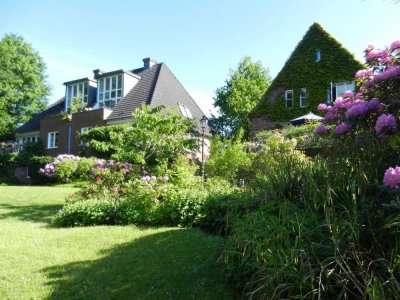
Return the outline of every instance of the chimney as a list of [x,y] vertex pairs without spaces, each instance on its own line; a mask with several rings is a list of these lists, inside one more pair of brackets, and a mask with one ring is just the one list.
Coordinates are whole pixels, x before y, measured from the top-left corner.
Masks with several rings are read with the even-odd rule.
[[93,70],[94,78],[96,81],[101,74],[105,73],[106,72],[100,69],[95,69],[96,70]]
[[144,69],[148,69],[152,67],[153,65],[157,64],[157,61],[153,59],[150,57],[146,58],[144,58],[143,61],[144,65]]

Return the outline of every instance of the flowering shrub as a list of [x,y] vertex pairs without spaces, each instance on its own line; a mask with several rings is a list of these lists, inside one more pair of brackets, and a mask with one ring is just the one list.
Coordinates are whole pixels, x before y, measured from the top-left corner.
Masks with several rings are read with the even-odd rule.
[[[329,126],[334,128],[334,133],[338,136],[346,135],[348,133],[352,133],[356,138],[356,144],[362,140],[361,135],[371,135],[375,134],[382,142],[387,142],[393,150],[397,149],[400,142],[400,136],[398,124],[398,118],[400,107],[400,39],[391,43],[391,45],[385,49],[378,49],[373,45],[369,45],[365,51],[365,58],[368,69],[360,70],[355,74],[358,90],[354,97],[351,91],[346,91],[343,96],[336,99],[332,105],[320,104],[317,110],[325,112],[324,121],[327,126],[323,125],[319,126],[316,130],[316,134],[324,134],[330,131]],[[385,174],[385,185],[394,189],[393,183],[390,179],[394,169],[390,167]]]
[[390,188],[397,189],[399,189],[400,181],[400,167],[398,166],[397,166],[394,168],[391,167],[387,169],[384,175],[384,180],[383,178],[384,185]]
[[38,171],[43,175],[51,178],[53,177],[57,177],[63,181],[67,181],[73,177],[75,172],[78,167],[78,162],[80,159],[80,157],[72,155],[64,154],[60,154],[51,162],[47,164],[42,168]]

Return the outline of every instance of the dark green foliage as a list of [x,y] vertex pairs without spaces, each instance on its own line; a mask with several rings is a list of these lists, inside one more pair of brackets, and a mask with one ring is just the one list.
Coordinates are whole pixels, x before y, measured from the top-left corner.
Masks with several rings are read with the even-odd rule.
[[81,151],[83,155],[91,154],[99,158],[109,159],[116,151],[115,145],[111,142],[112,136],[126,133],[129,125],[121,125],[103,126],[94,128],[82,134],[80,138],[83,143],[82,149]]
[[[335,83],[352,81],[355,73],[359,70],[364,68],[363,64],[357,61],[352,54],[347,51],[336,39],[329,34],[318,24],[314,23],[299,43],[282,69],[271,84],[268,90],[251,113],[253,117],[265,115],[273,121],[286,121],[305,114],[311,111],[315,111],[318,104],[326,101],[330,81]],[[294,90],[293,107],[287,110],[285,106],[285,90]],[[301,108],[299,100],[301,87],[307,89],[307,93],[306,107]],[[316,50],[320,50],[321,54],[321,60],[316,63]]]
[[288,299],[292,297],[304,297],[313,298],[313,294],[316,294],[315,284],[318,273],[318,266],[314,254],[318,250],[317,243],[322,245],[326,237],[322,223],[318,216],[302,209],[292,203],[273,201],[261,206],[256,210],[245,214],[234,220],[231,233],[228,239],[228,244],[224,259],[229,274],[235,282],[239,283],[239,287],[243,290],[243,297],[254,299],[266,298],[271,299]]
[[26,122],[33,116],[45,108],[46,104],[46,98],[49,94],[50,90],[45,80],[45,65],[38,53],[18,35],[8,34],[0,41],[0,141],[12,137],[11,132],[17,128],[17,124]]
[[230,74],[223,87],[217,89],[214,101],[214,106],[218,109],[220,116],[212,116],[209,121],[212,127],[223,137],[239,139],[248,139],[250,135],[250,131],[251,125],[247,114],[253,109],[270,84],[271,80],[268,69],[265,69],[260,62],[252,62],[250,57],[246,56],[239,62],[238,69],[230,71]]
[[14,172],[17,167],[23,166],[28,167],[28,174],[30,178],[32,184],[41,184],[53,182],[55,181],[53,180],[41,175],[39,171],[44,165],[52,161],[54,159],[48,156],[44,156],[43,145],[41,142],[26,142],[24,145],[23,150],[17,153],[0,153],[0,182],[5,182],[9,183],[18,184],[19,183],[15,177]]

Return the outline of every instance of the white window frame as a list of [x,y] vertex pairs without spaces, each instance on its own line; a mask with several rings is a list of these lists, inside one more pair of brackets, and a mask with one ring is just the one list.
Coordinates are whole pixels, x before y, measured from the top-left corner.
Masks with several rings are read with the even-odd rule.
[[[97,96],[99,107],[105,107],[112,108],[122,99],[123,95],[123,90],[124,78],[123,74],[117,74],[111,76],[103,77],[98,79],[98,85],[97,89],[98,91]],[[115,82],[115,87],[114,85]]]
[[193,116],[189,108],[179,103],[178,102],[178,106],[182,115],[186,117],[186,118],[193,119]]
[[54,131],[52,132],[48,132],[48,139],[47,143],[48,149],[54,149],[58,148],[58,139],[59,133],[58,131]]
[[18,139],[18,144],[22,145],[26,143],[27,142],[39,142],[39,136],[29,136],[27,137],[23,137]]
[[[293,106],[294,93],[293,90],[285,90],[285,107],[288,109],[292,108]],[[290,106],[289,108],[288,103],[290,100]],[[288,97],[289,94],[291,94],[291,98]]]
[[[80,135],[81,135],[88,131],[92,129],[92,127],[82,127],[80,130]],[[81,145],[86,145],[87,143],[82,142],[84,141],[80,141],[80,145],[83,146]]]
[[[345,91],[350,90],[354,93],[355,89],[355,83],[354,81],[350,81],[348,82],[332,83],[331,81],[328,91],[327,103],[332,103],[336,98],[341,97],[342,97]],[[333,99],[333,94],[332,96],[333,91],[333,87],[335,87],[335,99]],[[346,86],[345,88],[341,88],[342,86]],[[338,88],[340,88],[340,92],[338,92]]]
[[301,88],[300,91],[299,99],[300,103],[300,107],[303,108],[307,106],[306,104],[307,94],[307,89],[305,88]]
[[89,86],[87,80],[86,82],[82,82],[73,84],[68,84],[66,87],[66,94],[65,109],[68,113],[70,111],[71,103],[72,99],[76,97],[81,96],[83,101],[87,106],[88,102],[88,90]]

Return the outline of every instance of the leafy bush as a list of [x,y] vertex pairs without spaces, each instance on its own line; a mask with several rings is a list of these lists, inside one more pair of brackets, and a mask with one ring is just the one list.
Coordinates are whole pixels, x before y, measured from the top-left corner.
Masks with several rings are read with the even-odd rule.
[[212,142],[209,161],[207,161],[206,168],[206,172],[207,176],[212,177],[218,176],[236,184],[240,183],[240,179],[244,179],[248,177],[249,170],[251,165],[251,154],[246,152],[245,146],[243,144],[236,142],[227,140],[221,141],[217,136]]
[[47,163],[39,170],[40,174],[56,181],[66,182],[77,179],[87,179],[92,170],[95,165],[95,158],[80,158],[82,157],[66,154],[61,154],[49,161],[46,160]]
[[123,203],[115,203],[108,201],[97,199],[90,199],[83,201],[78,201],[64,206],[62,210],[60,210],[54,220],[54,223],[61,226],[74,226],[91,225],[114,224],[127,224],[126,215],[123,211],[125,210]]
[[225,252],[224,259],[229,275],[242,288],[245,298],[257,299],[262,298],[277,299],[300,298],[307,297],[311,298],[316,291],[315,284],[319,269],[314,256],[314,251],[319,251],[323,244],[325,239],[321,220],[314,214],[305,211],[293,203],[273,201],[265,204],[255,211],[249,212],[234,220],[231,234],[228,239],[228,244]]

